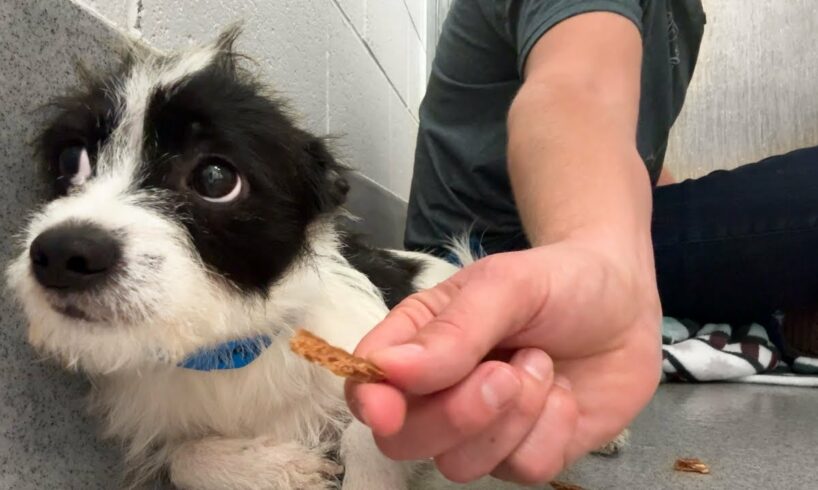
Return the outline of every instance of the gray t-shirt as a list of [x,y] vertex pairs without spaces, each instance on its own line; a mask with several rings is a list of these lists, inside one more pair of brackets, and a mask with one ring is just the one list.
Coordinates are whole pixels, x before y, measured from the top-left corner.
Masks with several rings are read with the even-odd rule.
[[643,41],[643,54],[637,146],[654,182],[660,173],[669,131],[682,106],[688,84],[692,76],[705,23],[705,16],[700,0],[455,0],[445,21],[436,52],[425,97],[420,108],[420,123],[408,214],[405,242],[406,248],[439,251],[450,238],[468,231],[480,237],[483,248],[489,252],[526,248],[527,244],[515,205],[506,166],[506,116],[511,102],[521,85],[521,76],[528,52],[546,31],[566,18],[590,11],[608,11],[622,15],[634,22],[640,30]]

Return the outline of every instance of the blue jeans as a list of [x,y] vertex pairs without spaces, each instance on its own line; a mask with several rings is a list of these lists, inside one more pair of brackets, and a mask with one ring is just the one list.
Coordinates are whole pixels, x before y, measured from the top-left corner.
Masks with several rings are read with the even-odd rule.
[[[658,287],[664,315],[704,322],[740,324],[751,322],[767,322],[776,311],[818,306],[818,147],[802,149],[729,170],[716,171],[703,177],[656,188],[654,194],[652,231]],[[509,237],[501,247],[472,242],[486,254],[529,248],[524,237]]]

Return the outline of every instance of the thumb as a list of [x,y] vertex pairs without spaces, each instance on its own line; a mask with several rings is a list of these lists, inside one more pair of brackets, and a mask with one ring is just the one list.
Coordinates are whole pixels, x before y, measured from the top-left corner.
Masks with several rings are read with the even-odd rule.
[[[399,305],[372,333],[372,338],[363,343],[360,350],[374,363],[385,371],[390,382],[408,393],[421,395],[436,392],[452,386],[467,376],[495,346],[507,337],[517,333],[524,328],[543,306],[547,297],[547,280],[543,277],[532,277],[525,261],[509,260],[502,256],[493,256],[476,263],[436,287],[411,296]],[[382,340],[376,349],[377,339]]]

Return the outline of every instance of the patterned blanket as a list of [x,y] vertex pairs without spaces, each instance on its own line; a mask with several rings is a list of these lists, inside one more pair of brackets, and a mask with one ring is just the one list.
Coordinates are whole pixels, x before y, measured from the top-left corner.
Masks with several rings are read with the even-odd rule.
[[783,346],[779,336],[781,317],[774,318],[768,328],[755,324],[739,327],[722,324],[699,325],[693,322],[664,317],[662,326],[663,340],[663,382],[702,382],[719,381],[814,387],[818,387],[818,358],[800,357],[784,359],[782,355]]

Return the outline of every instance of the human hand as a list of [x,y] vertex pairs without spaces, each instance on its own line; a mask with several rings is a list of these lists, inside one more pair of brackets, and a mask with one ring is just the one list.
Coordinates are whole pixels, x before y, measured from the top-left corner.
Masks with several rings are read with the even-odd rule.
[[445,477],[462,483],[490,474],[502,479],[528,484],[549,481],[574,461],[617,436],[647,404],[658,384],[661,364],[660,309],[651,259],[630,261],[604,251],[600,244],[567,241],[528,250],[491,256],[470,265],[439,285],[405,299],[359,344],[355,354],[370,359],[385,371],[391,384],[347,384],[347,399],[354,415],[371,428],[381,452],[395,460],[433,458]]

